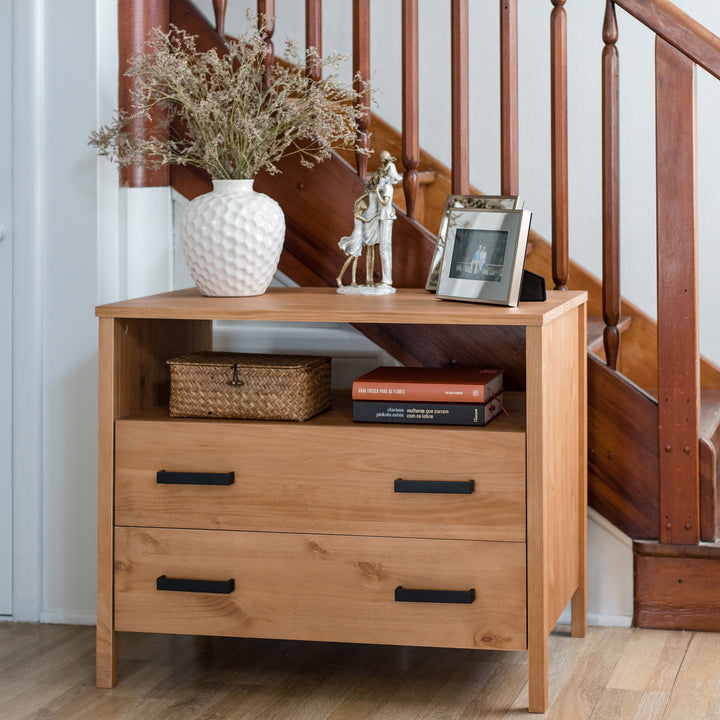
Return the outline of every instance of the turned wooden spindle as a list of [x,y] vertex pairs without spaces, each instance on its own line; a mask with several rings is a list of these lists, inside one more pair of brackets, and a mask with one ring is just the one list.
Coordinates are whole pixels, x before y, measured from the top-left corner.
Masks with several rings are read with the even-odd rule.
[[223,38],[225,37],[224,32],[227,4],[227,0],[213,0],[213,7],[215,19],[215,27],[218,34]]
[[403,183],[407,213],[410,218],[414,218],[419,182],[418,174],[419,154],[419,90],[418,67],[419,62],[418,49],[418,0],[403,0],[402,7],[402,159],[404,168]]
[[501,195],[519,195],[518,98],[518,51],[517,28],[517,0],[500,0],[500,107],[501,129]]
[[551,15],[551,166],[552,188],[552,270],[556,290],[566,290],[569,274],[568,227],[568,146],[567,119],[567,20],[564,5],[566,0],[552,0],[553,8]]
[[613,0],[607,0],[603,29],[603,40],[605,44],[602,53],[602,208],[603,212],[602,251],[603,272],[602,279],[603,318],[605,324],[603,338],[607,365],[613,369],[617,369],[620,343],[619,321],[621,304],[620,285],[619,228],[619,62],[617,46],[618,30]]
[[[353,69],[355,90],[360,94],[357,103],[363,110],[357,124],[357,146],[359,150],[368,149],[370,136],[368,131],[370,123],[369,92],[363,90],[363,83],[369,81],[370,73],[370,5],[369,0],[353,0]],[[358,151],[356,155],[356,162],[359,176],[363,178],[367,177],[368,155]]]
[[[318,58],[322,56],[322,0],[306,0],[306,49],[313,48],[317,51]],[[322,76],[322,70],[320,66],[308,60],[307,72],[310,78],[315,81],[319,81]]]
[[272,82],[272,76],[274,57],[274,46],[272,40],[275,28],[275,0],[258,0],[257,4],[258,26],[262,31],[267,51],[264,61],[265,71],[264,69],[263,87],[268,88]]
[[451,38],[452,56],[451,60],[452,96],[451,110],[452,116],[452,159],[451,190],[453,194],[465,195],[470,193],[469,172],[469,77],[468,54],[468,0],[452,0],[451,13]]

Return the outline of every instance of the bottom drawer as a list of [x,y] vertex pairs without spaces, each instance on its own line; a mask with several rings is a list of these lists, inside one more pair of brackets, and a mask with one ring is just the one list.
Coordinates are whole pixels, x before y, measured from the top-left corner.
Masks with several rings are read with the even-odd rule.
[[[115,630],[449,647],[526,649],[526,603],[525,544],[517,543],[321,535],[116,527],[115,539]],[[182,580],[201,581],[187,585]]]

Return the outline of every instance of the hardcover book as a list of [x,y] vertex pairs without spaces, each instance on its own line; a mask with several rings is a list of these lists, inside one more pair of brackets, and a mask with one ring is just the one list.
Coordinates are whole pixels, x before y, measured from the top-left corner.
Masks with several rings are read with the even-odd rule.
[[353,421],[358,422],[451,425],[484,426],[501,412],[503,392],[485,403],[445,403],[423,402],[365,401],[353,401]]
[[359,377],[353,382],[352,393],[353,400],[385,400],[419,402],[484,403],[491,399],[502,389],[503,379],[503,370],[493,369],[381,366]]

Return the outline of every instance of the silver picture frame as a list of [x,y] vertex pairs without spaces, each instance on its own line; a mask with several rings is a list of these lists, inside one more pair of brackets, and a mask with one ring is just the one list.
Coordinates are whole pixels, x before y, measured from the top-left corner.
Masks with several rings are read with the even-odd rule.
[[448,224],[443,255],[438,277],[437,298],[494,304],[515,307],[518,303],[522,282],[522,276],[532,213],[527,210],[484,210],[468,209],[453,214]]
[[486,210],[491,209],[502,210],[521,209],[525,206],[523,199],[518,196],[472,195],[449,195],[447,199],[437,238],[436,245],[424,289],[434,293],[437,289],[439,272],[442,261],[448,226],[455,221],[456,214],[466,210]]

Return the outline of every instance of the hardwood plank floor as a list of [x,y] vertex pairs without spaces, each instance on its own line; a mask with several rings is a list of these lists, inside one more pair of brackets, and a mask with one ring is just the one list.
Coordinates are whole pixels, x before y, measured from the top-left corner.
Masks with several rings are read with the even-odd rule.
[[[527,659],[524,653],[335,644],[124,633],[120,635],[120,683],[112,690],[97,690],[94,685],[94,627],[0,623],[0,719],[7,720],[508,720],[527,717]],[[543,717],[559,720],[720,720],[720,634],[591,627],[585,639],[570,638],[568,628],[558,627],[549,639],[550,709]]]

